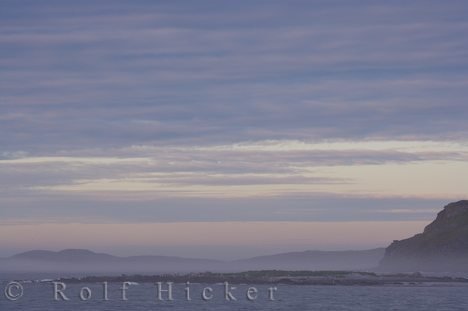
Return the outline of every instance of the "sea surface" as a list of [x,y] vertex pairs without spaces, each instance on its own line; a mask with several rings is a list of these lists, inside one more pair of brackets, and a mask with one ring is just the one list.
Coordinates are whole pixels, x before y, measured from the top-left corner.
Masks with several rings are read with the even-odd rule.
[[[255,285],[251,284],[231,285],[237,287],[230,292],[237,300],[227,301],[225,297],[225,284],[190,284],[190,301],[186,299],[185,284],[173,284],[173,301],[168,301],[167,292],[162,292],[163,301],[157,300],[157,284],[131,284],[126,291],[126,300],[122,300],[122,283],[108,283],[107,300],[104,300],[104,287],[101,283],[85,284],[67,284],[64,294],[70,300],[66,301],[60,300],[55,302],[53,284],[48,282],[38,283],[20,283],[23,287],[23,294],[17,301],[11,301],[7,299],[4,292],[7,287],[8,281],[1,281],[0,311],[19,310],[42,310],[46,311],[63,310],[79,311],[96,310],[133,310],[137,311],[160,310],[294,310],[302,311],[309,310],[417,310],[425,311],[430,310],[468,310],[468,286],[464,286],[455,284],[442,286],[438,285],[372,286],[310,286],[290,285]],[[253,301],[248,300],[246,295],[249,287],[256,287],[258,298]],[[200,295],[205,287],[211,287],[213,299],[205,301]],[[85,294],[91,292],[91,297],[86,302],[80,299],[80,292],[83,287],[87,287]],[[269,289],[272,286],[277,286],[273,301],[269,299]],[[167,284],[163,283],[161,289],[167,289]],[[12,294],[17,295],[18,291],[13,290]]]

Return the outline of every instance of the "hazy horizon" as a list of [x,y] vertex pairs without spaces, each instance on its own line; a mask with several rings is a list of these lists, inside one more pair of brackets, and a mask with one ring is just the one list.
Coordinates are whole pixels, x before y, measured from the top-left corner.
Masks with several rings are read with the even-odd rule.
[[[115,225],[103,224],[87,225],[73,224],[59,225],[59,224],[44,226],[49,231],[45,232],[35,225],[26,228],[26,224],[13,231],[16,237],[14,246],[7,244],[7,238],[0,238],[3,245],[8,245],[0,251],[0,257],[7,257],[21,252],[33,250],[47,250],[56,251],[73,248],[87,249],[119,256],[144,255],[157,255],[229,260],[242,259],[257,256],[288,252],[312,250],[332,251],[339,250],[363,250],[384,247],[388,246],[395,237],[401,239],[420,232],[427,223],[423,222],[407,222],[402,224],[393,222],[378,222],[366,227],[360,222],[338,223],[334,222],[322,223],[298,222],[270,222],[238,223],[228,222],[221,225],[217,223],[196,223],[162,224],[145,224],[134,225],[124,224]],[[167,237],[159,238],[161,232],[165,232],[175,225],[181,228],[185,228],[186,234],[173,239]],[[106,241],[99,238],[100,232],[113,233],[119,242],[114,245],[104,245]],[[74,235],[76,239],[63,242],[59,232],[68,229],[67,235]],[[357,243],[369,234],[373,235],[375,243]],[[188,238],[195,232],[207,237],[206,242],[196,238]],[[128,228],[137,229],[129,236],[125,233]],[[34,229],[35,239],[31,242],[29,233]],[[322,241],[321,236],[325,231],[330,238]],[[87,233],[79,233],[83,226],[89,230]],[[8,237],[1,231],[6,231],[0,227],[0,237]],[[273,228],[279,232],[272,237]],[[233,230],[238,230],[236,237],[232,235]],[[93,238],[93,243],[83,242]],[[147,232],[154,233],[154,236],[148,236]],[[302,239],[296,238],[299,231]],[[23,231],[24,239],[19,238]],[[261,243],[269,239],[268,243]],[[413,232],[415,227],[420,228]]]

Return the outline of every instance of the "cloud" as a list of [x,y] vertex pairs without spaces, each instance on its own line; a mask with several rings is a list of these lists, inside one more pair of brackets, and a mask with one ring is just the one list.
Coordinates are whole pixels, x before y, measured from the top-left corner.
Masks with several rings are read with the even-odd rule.
[[[449,5],[435,1],[363,1],[351,4],[347,1],[297,1],[292,4],[281,1],[241,1],[231,4],[198,0],[196,4],[168,2],[84,2],[66,3],[47,0],[38,4],[7,1],[0,13],[0,177],[1,211],[6,219],[30,219],[33,215],[50,219],[82,219],[79,211],[90,211],[83,221],[109,217],[114,221],[134,216],[119,201],[134,203],[136,210],[154,220],[268,220],[313,218],[324,219],[374,219],[400,217],[407,206],[388,206],[384,212],[361,211],[357,205],[340,215],[343,202],[333,201],[338,197],[383,200],[389,198],[403,202],[431,202],[430,208],[451,198],[466,196],[467,156],[468,110],[465,103],[468,94],[466,20],[468,6],[462,1],[452,1]],[[293,197],[304,197],[315,202],[322,196],[333,198],[312,211],[304,211],[303,203],[289,203]],[[258,200],[269,200],[264,207],[273,217],[257,208]],[[241,207],[227,204],[223,200],[244,200]],[[406,217],[427,217],[423,212]]]
[[391,4],[381,1],[351,5],[339,0],[337,4],[299,2],[291,7],[278,2],[240,2],[236,8],[223,7],[209,1],[189,8],[175,4],[131,4],[102,2],[88,7],[83,4],[67,5],[51,2],[26,6],[8,3],[3,14],[0,42],[0,63],[4,82],[0,88],[0,130],[11,134],[0,136],[0,143],[11,151],[28,149],[34,151],[70,149],[75,145],[87,147],[161,143],[213,142],[276,139],[344,138],[357,139],[379,138],[454,139],[465,136],[468,130],[465,122],[468,112],[463,102],[467,95],[466,67],[468,42],[465,35],[468,25],[464,20],[467,5],[457,2],[450,5],[422,2]]
[[[116,198],[129,195],[143,199],[173,197],[213,197],[218,198],[241,197],[273,197],[309,193],[324,193],[353,196],[399,196],[444,198],[464,195],[464,172],[467,168],[468,144],[464,141],[329,141],[269,140],[265,141],[251,141],[219,145],[175,145],[171,146],[139,145],[109,149],[105,148],[63,151],[45,156],[34,156],[28,155],[0,160],[0,170],[2,174],[1,182],[11,195],[13,189],[23,194],[28,192],[50,195],[59,195],[74,193],[93,196],[100,193],[104,196],[111,194]],[[450,180],[459,180],[454,185]]]

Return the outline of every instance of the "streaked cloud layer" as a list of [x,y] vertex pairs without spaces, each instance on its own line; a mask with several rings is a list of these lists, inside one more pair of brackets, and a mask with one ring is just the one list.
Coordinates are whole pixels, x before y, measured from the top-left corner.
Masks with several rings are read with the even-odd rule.
[[0,11],[0,216],[4,226],[37,223],[133,223],[192,222],[365,221],[428,221],[445,202],[466,198],[468,179],[468,24],[467,1],[231,1],[21,1],[5,0]]
[[[166,221],[185,220],[284,220],[297,220],[322,218],[333,219],[334,210],[342,204],[335,198],[386,200],[402,201],[393,207],[378,202],[372,211],[355,206],[341,212],[339,220],[357,220],[364,216],[359,211],[369,214],[364,218],[380,220],[391,218],[426,217],[433,214],[435,205],[427,206],[424,214],[415,208],[413,214],[408,213],[409,206],[401,206],[402,202],[413,200],[442,202],[465,196],[468,182],[468,142],[408,141],[332,141],[314,142],[277,140],[218,145],[138,145],[120,148],[64,151],[46,156],[6,155],[0,161],[0,171],[3,199],[13,201],[13,207],[30,196],[35,203],[43,199],[46,206],[41,215],[71,221],[77,216],[66,208],[55,210],[48,201],[52,198],[68,206],[75,200],[95,201],[89,219],[107,214],[117,221],[126,221],[138,206],[145,206],[142,219]],[[115,210],[125,211],[122,202],[126,202],[128,211],[116,216],[108,206],[115,204]],[[19,213],[10,208],[10,217]],[[188,212],[191,208],[197,211],[199,215]],[[167,214],[167,205],[174,210]],[[330,202],[322,201],[323,197],[328,197]],[[150,201],[155,205],[151,208],[147,206]],[[30,202],[27,209],[34,208]],[[268,207],[262,201],[270,202]]]
[[105,193],[117,198],[124,193],[136,193],[138,198],[185,197],[215,197],[222,198],[291,195],[298,194],[330,193],[335,195],[387,197],[451,198],[463,196],[468,179],[468,142],[400,141],[337,141],[333,142],[275,141],[271,140],[227,145],[173,146],[140,145],[125,148],[88,150],[80,155],[75,151],[46,156],[25,156],[0,159],[4,188],[12,187],[20,192],[73,193],[91,194]]
[[158,1],[82,1],[74,3],[57,1],[6,1],[1,9],[0,62],[2,69],[2,82],[0,87],[1,131],[9,134],[0,136],[0,144],[9,151],[50,150],[155,143],[218,143],[273,139],[345,138],[463,139],[467,133],[466,118],[468,38],[467,4],[463,1],[452,1],[448,4],[440,1],[362,1],[357,2],[341,1],[239,1],[229,4],[213,1],[167,3]]

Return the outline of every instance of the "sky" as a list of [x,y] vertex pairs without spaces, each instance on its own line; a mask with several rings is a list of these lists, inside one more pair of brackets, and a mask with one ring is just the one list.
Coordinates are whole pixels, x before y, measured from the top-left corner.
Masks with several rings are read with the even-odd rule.
[[345,0],[309,1],[51,1],[0,1],[0,256],[30,249],[88,248],[118,254],[157,254],[219,258],[236,258],[285,251],[313,249],[362,249],[388,245],[392,240],[404,238],[421,231],[447,203],[468,198],[468,55],[468,4],[464,1],[349,1]]

